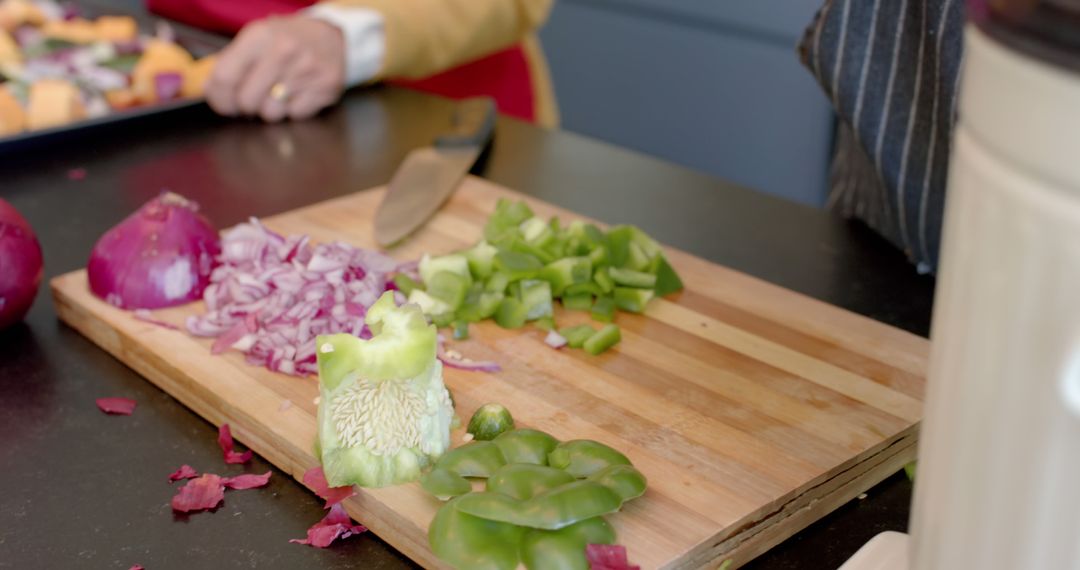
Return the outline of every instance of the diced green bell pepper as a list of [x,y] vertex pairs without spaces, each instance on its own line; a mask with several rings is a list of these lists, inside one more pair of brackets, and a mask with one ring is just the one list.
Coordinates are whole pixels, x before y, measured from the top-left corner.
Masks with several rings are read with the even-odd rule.
[[616,287],[614,291],[614,301],[617,308],[628,312],[639,313],[643,312],[648,302],[654,297],[654,292],[650,289],[642,289],[622,287]]
[[611,278],[616,284],[628,287],[651,289],[654,288],[657,280],[656,276],[648,273],[621,268],[613,267],[609,269],[609,274]]
[[451,312],[442,313],[431,315],[431,321],[436,327],[441,328],[448,327],[452,325],[456,318],[455,313]]
[[619,328],[613,324],[607,324],[585,341],[582,347],[587,352],[593,355],[597,355],[607,350],[621,341],[621,333]]
[[535,278],[543,268],[543,263],[536,256],[526,253],[504,250],[498,252],[495,257],[495,266],[499,272],[505,273],[508,277],[510,282],[522,279],[528,279]]
[[485,319],[490,318],[495,314],[504,298],[504,294],[485,291],[478,294],[474,300],[471,295],[457,312],[458,317],[464,321],[473,322],[478,322]]
[[632,229],[628,226],[616,226],[608,231],[606,237],[606,243],[609,257],[609,261],[613,266],[620,267],[624,266],[629,258],[630,254],[629,248],[633,238]]
[[553,304],[550,284],[546,281],[529,279],[520,282],[520,298],[522,303],[526,309],[526,320],[533,320],[553,314]]
[[520,227],[525,241],[535,247],[543,248],[547,245],[555,238],[555,234],[549,225],[541,219],[537,217],[533,217],[522,223]]
[[540,273],[540,278],[551,284],[552,293],[556,296],[561,296],[566,288],[572,285],[588,282],[592,273],[592,264],[588,257],[568,257],[550,263],[544,267]]
[[434,257],[425,254],[419,263],[419,273],[425,285],[430,286],[431,279],[440,271],[447,271],[459,275],[467,280],[467,284],[471,283],[472,279],[467,258],[462,254],[456,253],[447,255]]
[[595,272],[593,278],[598,287],[603,294],[611,294],[615,285],[609,273],[610,268],[606,267],[599,267]]
[[629,253],[627,260],[622,266],[628,269],[639,271],[643,271],[648,268],[651,260],[640,246],[635,242],[631,242],[628,249]]
[[511,281],[511,277],[508,273],[501,271],[496,271],[488,278],[484,285],[485,291],[500,293],[504,293]]
[[469,322],[464,320],[457,320],[452,323],[453,327],[453,338],[456,340],[464,340],[469,338]]
[[428,295],[444,302],[451,310],[455,310],[461,306],[469,289],[469,282],[466,277],[459,274],[444,270],[436,272],[426,283]]
[[498,250],[487,241],[481,240],[471,248],[463,252],[466,258],[471,272],[475,279],[482,280],[490,276],[494,267],[494,259]]
[[603,292],[598,285],[593,282],[589,281],[588,282],[575,284],[566,288],[563,295],[589,295],[594,296],[603,294]]
[[512,296],[508,296],[502,300],[494,316],[496,323],[501,327],[511,329],[519,328],[525,324],[528,312],[524,304],[518,299]]
[[536,320],[533,324],[539,329],[545,331],[551,331],[555,329],[555,324],[553,318],[549,316],[545,316],[547,317],[542,317]]
[[444,301],[434,298],[422,289],[416,288],[408,295],[408,302],[419,305],[423,313],[429,315],[452,313],[452,308]]
[[660,260],[656,272],[656,282],[654,290],[657,296],[664,296],[682,290],[684,286],[679,276],[668,262],[665,257],[661,255],[657,258]]
[[407,298],[414,289],[422,288],[420,284],[404,273],[398,273],[393,277],[392,281],[397,288]]
[[616,307],[614,300],[611,296],[599,296],[596,300],[591,309],[591,315],[594,320],[611,323],[613,321]]
[[587,292],[583,294],[570,295],[568,294],[563,296],[561,300],[564,307],[568,310],[590,310],[593,304],[593,296]]
[[559,330],[559,334],[567,340],[567,344],[572,348],[581,348],[584,344],[586,340],[596,333],[596,329],[589,325],[584,324],[571,327],[567,327]]

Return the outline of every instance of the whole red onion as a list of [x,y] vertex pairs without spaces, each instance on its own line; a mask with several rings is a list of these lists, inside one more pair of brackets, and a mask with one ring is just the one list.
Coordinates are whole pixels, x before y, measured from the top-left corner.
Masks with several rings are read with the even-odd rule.
[[38,241],[28,222],[7,202],[0,198],[0,330],[23,319],[33,302],[43,276],[43,263],[42,252]]
[[175,193],[163,192],[103,235],[94,246],[87,268],[89,282],[92,292],[115,306],[126,309],[153,309],[182,304],[199,299],[208,283],[220,247],[219,236],[206,218],[199,213],[197,204]]

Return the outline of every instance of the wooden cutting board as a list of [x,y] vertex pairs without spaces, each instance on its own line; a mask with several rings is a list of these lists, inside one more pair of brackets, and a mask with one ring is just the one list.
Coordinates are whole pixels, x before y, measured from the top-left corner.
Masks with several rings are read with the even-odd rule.
[[[491,375],[447,369],[445,377],[465,422],[483,402],[506,404],[520,424],[548,431],[560,439],[595,438],[625,452],[650,481],[647,494],[610,518],[634,562],[645,568],[714,568],[729,559],[736,568],[875,484],[914,458],[917,423],[921,418],[928,350],[927,340],[669,248],[668,257],[685,281],[686,291],[652,302],[645,315],[619,314],[624,339],[618,348],[595,358],[579,350],[553,350],[542,343],[543,333],[530,327],[508,332],[490,322],[472,327],[472,339],[452,345],[469,358],[498,360],[504,370]],[[83,270],[56,277],[51,283],[59,317],[214,424],[230,423],[236,438],[297,479],[318,461],[314,456],[317,380],[280,375],[245,364],[240,353],[211,356],[208,341],[141,321],[91,296]],[[426,528],[439,504],[414,484],[364,491],[346,504],[351,516],[425,567],[443,567],[427,547]],[[423,252],[446,253],[475,242],[498,197],[524,197],[479,179],[469,178],[436,217],[410,241],[391,253],[400,260],[417,259]],[[266,225],[282,233],[308,233],[315,241],[340,240],[371,248],[373,215],[384,190],[376,188],[265,219]],[[178,324],[203,307],[195,304],[154,313],[159,319]],[[525,197],[539,216],[581,217]],[[560,326],[586,320],[582,314],[559,313]]]

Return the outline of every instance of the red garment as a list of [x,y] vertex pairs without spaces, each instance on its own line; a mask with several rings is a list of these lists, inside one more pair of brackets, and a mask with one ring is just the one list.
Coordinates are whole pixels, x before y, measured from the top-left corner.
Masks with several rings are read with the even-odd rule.
[[[529,121],[535,121],[535,106],[532,82],[525,53],[520,45],[508,49],[421,80],[391,80],[395,84],[457,99],[482,95],[494,98],[500,112]],[[234,34],[248,22],[275,14],[289,14],[316,3],[312,0],[146,0],[148,8],[159,15],[197,27],[221,33]]]

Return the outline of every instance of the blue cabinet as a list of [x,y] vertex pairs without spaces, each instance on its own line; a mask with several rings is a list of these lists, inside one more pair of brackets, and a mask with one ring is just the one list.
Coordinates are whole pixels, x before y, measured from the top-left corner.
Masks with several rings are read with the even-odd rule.
[[818,206],[825,202],[828,164],[834,119],[827,101],[809,73],[799,63],[795,46],[822,0],[558,0],[541,37],[550,62],[564,128],[651,154],[798,202]]

